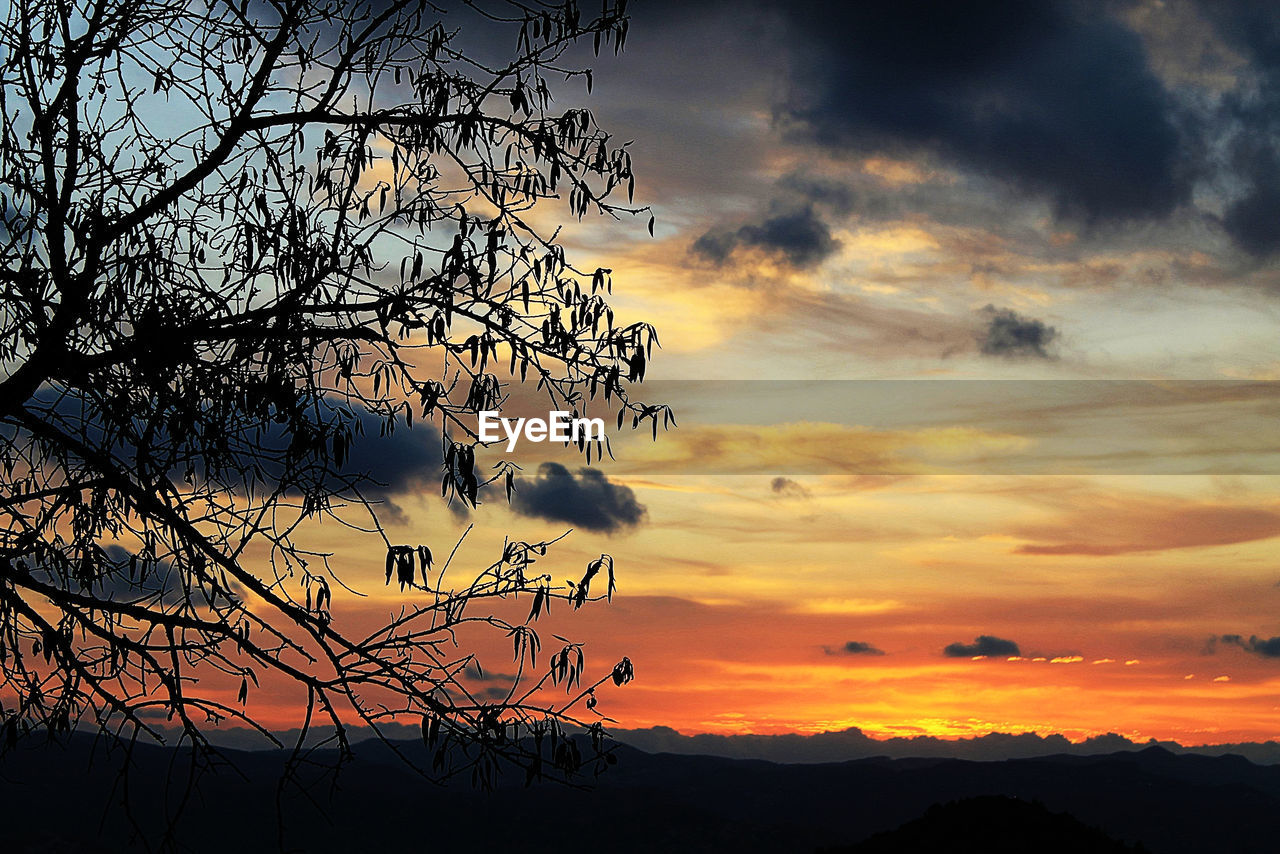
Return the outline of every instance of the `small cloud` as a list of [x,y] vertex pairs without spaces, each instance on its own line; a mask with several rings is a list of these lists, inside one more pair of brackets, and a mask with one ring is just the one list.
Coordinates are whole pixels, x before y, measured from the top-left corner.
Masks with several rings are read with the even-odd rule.
[[809,490],[801,484],[789,477],[779,476],[772,479],[770,486],[771,491],[775,494],[786,497],[805,498],[809,498],[810,494]]
[[1216,676],[1212,681],[1215,682],[1230,682],[1230,677],[1226,675]]
[[595,469],[581,468],[576,475],[558,463],[543,462],[534,478],[517,478],[514,483],[515,489],[511,499],[511,509],[521,515],[569,524],[591,531],[611,534],[636,527],[646,518],[647,509],[637,501],[631,488],[610,481],[605,474]]
[[886,655],[884,651],[867,642],[857,641],[848,641],[840,647],[823,646],[824,652],[828,655],[860,655],[881,656]]
[[979,635],[972,644],[958,642],[947,645],[943,650],[943,654],[948,657],[961,658],[976,658],[990,656],[1017,656],[1021,654],[1018,644],[1013,641],[989,635]]
[[789,265],[798,269],[814,267],[836,252],[841,243],[832,236],[829,226],[815,211],[812,205],[785,207],[774,205],[767,216],[757,224],[744,225],[735,230],[711,230],[699,237],[691,247],[692,253],[717,265],[726,263],[735,250],[741,247],[755,248],[779,257]]
[[1184,680],[1192,680],[1195,678],[1195,674],[1188,674],[1183,677]]
[[1132,666],[1137,665],[1141,663],[1140,659],[1129,659],[1124,662],[1125,666]]
[[1057,330],[1039,320],[1020,315],[1010,309],[998,309],[991,304],[981,310],[986,319],[986,326],[978,337],[980,351],[985,355],[1014,358],[1033,357],[1048,359],[1053,358],[1048,348],[1058,336]]
[[1115,660],[1111,658],[1102,658],[1091,661],[1093,665],[1104,664],[1114,663]]
[[1054,664],[1069,664],[1082,662],[1084,660],[1082,656],[1061,656],[1052,658],[1049,663]]

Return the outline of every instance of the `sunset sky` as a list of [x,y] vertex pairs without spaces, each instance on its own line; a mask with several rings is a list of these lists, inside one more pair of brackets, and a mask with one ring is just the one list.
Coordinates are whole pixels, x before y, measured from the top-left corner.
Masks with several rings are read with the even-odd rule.
[[[441,504],[429,432],[402,433],[357,459],[388,484],[392,538],[445,551],[473,524],[458,559],[487,564],[508,534],[528,541],[574,531],[546,560],[555,576],[573,577],[602,550],[618,560],[618,597],[548,625],[587,642],[588,665],[606,669],[622,654],[635,661],[637,681],[602,695],[601,708],[623,727],[671,726],[683,732],[811,732],[856,726],[875,736],[1039,731],[1079,738],[1107,732],[1193,744],[1280,738],[1280,262],[1280,13],[1270,3],[1118,2],[877,5],[861,10],[816,3],[637,3],[625,52],[597,60],[592,105],[603,126],[633,143],[640,201],[655,207],[655,237],[640,222],[588,219],[567,233],[567,251],[580,268],[611,267],[619,314],[655,323],[663,342],[644,397],[673,404],[680,426],[657,438],[621,436],[600,475],[576,475],[582,460],[541,446],[521,449],[525,475],[510,508],[496,495],[470,514]],[[313,534],[368,600],[338,597],[336,611],[382,617],[406,600],[381,584],[382,551],[332,525]],[[482,659],[490,679],[500,681],[510,653],[505,641]]]

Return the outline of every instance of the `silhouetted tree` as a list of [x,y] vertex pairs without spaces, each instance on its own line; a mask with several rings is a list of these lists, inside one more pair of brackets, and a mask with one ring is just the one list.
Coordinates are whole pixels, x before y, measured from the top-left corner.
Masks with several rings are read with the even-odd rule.
[[[665,414],[628,397],[628,384],[641,380],[656,336],[646,323],[619,327],[605,299],[611,271],[574,269],[552,231],[526,218],[536,203],[563,199],[573,216],[633,214],[631,158],[581,109],[554,110],[550,85],[592,80],[569,56],[622,48],[628,30],[623,0],[606,0],[600,12],[527,0],[435,4],[420,0],[26,0],[8,5],[0,29],[0,293],[0,699],[7,742],[30,730],[92,727],[121,736],[173,733],[205,747],[208,722],[227,718],[256,726],[250,694],[268,679],[306,694],[301,726],[332,725],[345,751],[347,727],[410,720],[435,749],[433,773],[491,780],[500,757],[521,764],[530,775],[576,769],[584,760],[558,727],[594,704],[593,685],[631,680],[626,659],[596,682],[585,678],[580,644],[541,649],[532,622],[557,597],[577,605],[613,593],[613,560],[602,555],[577,584],[557,583],[533,565],[549,543],[508,542],[502,556],[467,582],[445,581],[428,545],[389,542],[358,472],[343,467],[366,422],[387,431],[430,420],[443,435],[443,491],[472,506],[488,479],[475,460],[474,412],[501,407],[504,381],[533,381],[555,407],[580,412],[598,395],[634,423]],[[406,593],[404,612],[379,629],[350,632],[331,611],[339,574],[298,536],[305,521],[337,516],[383,540],[387,580]],[[523,679],[501,700],[473,696],[463,675],[473,656],[455,641],[466,623],[507,634]],[[525,622],[476,603],[527,595]],[[570,690],[555,703],[538,689],[555,681]]]

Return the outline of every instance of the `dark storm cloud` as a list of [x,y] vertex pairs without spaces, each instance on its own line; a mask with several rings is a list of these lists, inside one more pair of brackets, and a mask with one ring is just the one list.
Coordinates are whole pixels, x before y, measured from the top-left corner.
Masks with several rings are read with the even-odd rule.
[[517,478],[514,483],[515,489],[511,499],[511,508],[518,514],[550,521],[567,523],[587,530],[611,534],[638,526],[646,517],[646,508],[638,503],[632,490],[627,486],[611,482],[605,474],[596,469],[581,468],[576,475],[558,463],[543,462],[534,478]]
[[[325,485],[336,490],[343,488],[348,480],[354,480],[366,497],[384,497],[389,494],[406,492],[440,475],[443,458],[441,434],[435,427],[421,423],[411,428],[401,423],[394,431],[384,432],[382,419],[354,401],[346,405],[351,411],[354,435],[344,464],[329,474]],[[105,441],[101,409],[97,400],[68,394],[51,399],[36,398],[44,407],[41,414],[55,421],[63,430],[73,430],[93,444]],[[250,437],[257,451],[283,451],[289,445],[290,438],[278,424],[271,422]],[[126,457],[137,453],[135,445],[123,439],[118,452]],[[156,435],[156,442],[163,445],[170,442],[167,429],[162,425]],[[267,477],[279,475],[270,466],[264,465],[260,474]],[[203,467],[197,463],[196,470],[203,474]],[[335,415],[329,410],[326,417],[331,418]]]
[[1227,150],[1225,170],[1231,181],[1244,189],[1227,204],[1221,220],[1222,227],[1240,249],[1261,260],[1280,253],[1280,151],[1276,150],[1280,134],[1280,10],[1272,0],[1203,0],[1196,5],[1200,14],[1212,27],[1216,34],[1248,62],[1241,76],[1242,84],[1224,96],[1219,110],[1205,119],[1198,131],[1207,149],[1215,142]]
[[355,436],[347,459],[341,469],[343,476],[360,476],[362,493],[379,497],[411,491],[440,477],[443,463],[442,436],[436,428],[423,424],[409,428],[402,425],[389,434],[381,434],[382,419],[362,408],[358,408],[356,414],[363,435]]
[[1057,330],[1039,320],[1020,315],[1009,309],[998,309],[989,304],[982,312],[986,319],[986,324],[979,338],[979,349],[985,355],[1011,357],[1023,357],[1052,358],[1048,348],[1058,336]]
[[[828,155],[854,162],[869,155],[932,164],[959,181],[911,186],[861,187],[847,194],[831,183],[811,187],[814,216],[832,231],[845,212],[878,219],[922,214],[935,221],[979,226],[1005,233],[1027,223],[1045,200],[1075,224],[1117,225],[1129,219],[1133,228],[1083,228],[1074,247],[1053,249],[1067,256],[1092,242],[1129,238],[1183,246],[1214,225],[1241,252],[1262,261],[1280,253],[1280,170],[1275,167],[1280,130],[1280,7],[1270,0],[1192,0],[1188,3],[1141,4],[1126,0],[988,0],[972,3],[832,3],[815,0],[708,0],[696,3],[634,3],[635,43],[624,80],[628,111],[619,116],[632,134],[680,154],[654,171],[666,194],[703,201],[730,190],[737,200],[763,182],[777,139],[725,116],[741,117],[771,104],[777,131],[819,151],[804,168],[824,173]],[[745,221],[723,222],[699,242],[698,255],[721,264],[746,242],[736,231]],[[749,222],[757,228],[778,212],[764,208]],[[1168,230],[1146,228],[1161,220]]]
[[1220,122],[1235,134],[1229,165],[1237,179],[1247,189],[1224,210],[1222,225],[1238,246],[1257,258],[1269,257],[1280,251],[1280,165],[1276,145],[1280,127],[1280,18],[1274,2],[1218,1],[1200,3],[1201,12],[1223,39],[1247,58],[1257,84],[1229,94],[1224,103]]
[[826,654],[831,656],[844,655],[851,655],[856,656],[860,655],[879,656],[885,655],[884,651],[867,642],[857,641],[848,641],[842,645],[834,647],[824,645],[823,649]]
[[888,4],[821,4],[815,1],[778,4],[778,12],[793,24],[799,68],[786,99],[777,108],[778,118],[795,136],[838,151],[931,151],[980,173],[992,174],[1049,197],[1059,212],[1091,221],[1162,217],[1189,199],[1192,177],[1181,168],[1182,144],[1169,95],[1148,68],[1140,38],[1102,10],[1072,4],[1001,2],[947,4],[910,0]]
[[980,656],[1017,656],[1021,654],[1018,644],[1013,641],[989,635],[979,635],[972,644],[958,642],[947,645],[943,650],[943,654],[948,657],[969,658]]
[[1236,634],[1227,634],[1220,637],[1222,643],[1239,647],[1249,652],[1268,658],[1280,658],[1280,637],[1262,638],[1255,635],[1246,639]]
[[1280,166],[1277,162],[1276,152],[1269,147],[1250,146],[1252,153],[1236,157],[1238,171],[1252,183],[1250,189],[1225,210],[1222,222],[1224,228],[1238,246],[1255,257],[1268,257],[1280,250]]
[[724,264],[738,247],[754,247],[780,258],[795,268],[807,268],[815,266],[837,251],[840,244],[832,235],[829,227],[810,205],[781,208],[775,205],[767,216],[758,223],[750,223],[733,230],[711,230],[699,237],[692,246],[692,252],[716,264]]
[[[347,458],[341,467],[327,476],[326,487],[338,493],[346,490],[350,481],[364,498],[379,503],[379,516],[385,521],[401,524],[407,523],[409,518],[405,511],[391,496],[418,492],[438,497],[444,459],[441,432],[431,425],[420,423],[410,428],[402,423],[391,433],[382,433],[383,420],[357,405],[356,414],[361,433],[354,436]],[[463,502],[451,499],[447,506],[456,519],[466,519],[470,512]]]

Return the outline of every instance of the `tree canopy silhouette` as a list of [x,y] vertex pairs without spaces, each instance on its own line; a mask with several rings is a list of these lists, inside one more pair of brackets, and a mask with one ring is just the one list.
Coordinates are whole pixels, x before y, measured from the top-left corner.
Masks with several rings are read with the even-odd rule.
[[[508,382],[533,383],[554,406],[578,413],[598,398],[634,425],[667,413],[630,397],[657,340],[648,324],[617,325],[607,301],[611,270],[573,268],[554,229],[528,215],[537,204],[567,203],[571,217],[649,215],[632,204],[632,161],[585,109],[555,107],[551,86],[592,86],[588,52],[622,50],[628,29],[624,0],[608,0],[593,14],[570,2],[366,0],[33,0],[9,5],[0,24],[0,467],[0,697],[6,741],[38,728],[64,732],[86,724],[117,735],[170,734],[206,746],[209,721],[233,720],[256,726],[251,694],[268,679],[298,687],[303,731],[322,720],[345,748],[347,727],[410,720],[436,750],[433,772],[491,778],[503,756],[536,775],[577,769],[584,759],[558,727],[595,708],[594,685],[632,679],[625,658],[596,682],[584,677],[582,646],[568,641],[542,654],[534,622],[557,597],[577,606],[613,593],[613,559],[602,554],[576,583],[556,583],[535,564],[550,543],[510,541],[499,558],[462,584],[444,580],[439,543],[392,543],[379,523],[368,480],[346,463],[366,424],[385,432],[431,421],[442,438],[442,491],[473,506],[487,483],[512,474],[476,465],[475,412],[501,408]],[[382,540],[388,581],[405,593],[405,609],[380,629],[349,631],[333,608],[341,573],[299,531],[316,518],[337,518]],[[500,699],[474,695],[463,673],[474,663],[458,632],[476,625],[507,635],[522,678]],[[528,596],[529,619],[507,618],[477,601]],[[551,682],[570,691],[547,701]]]

